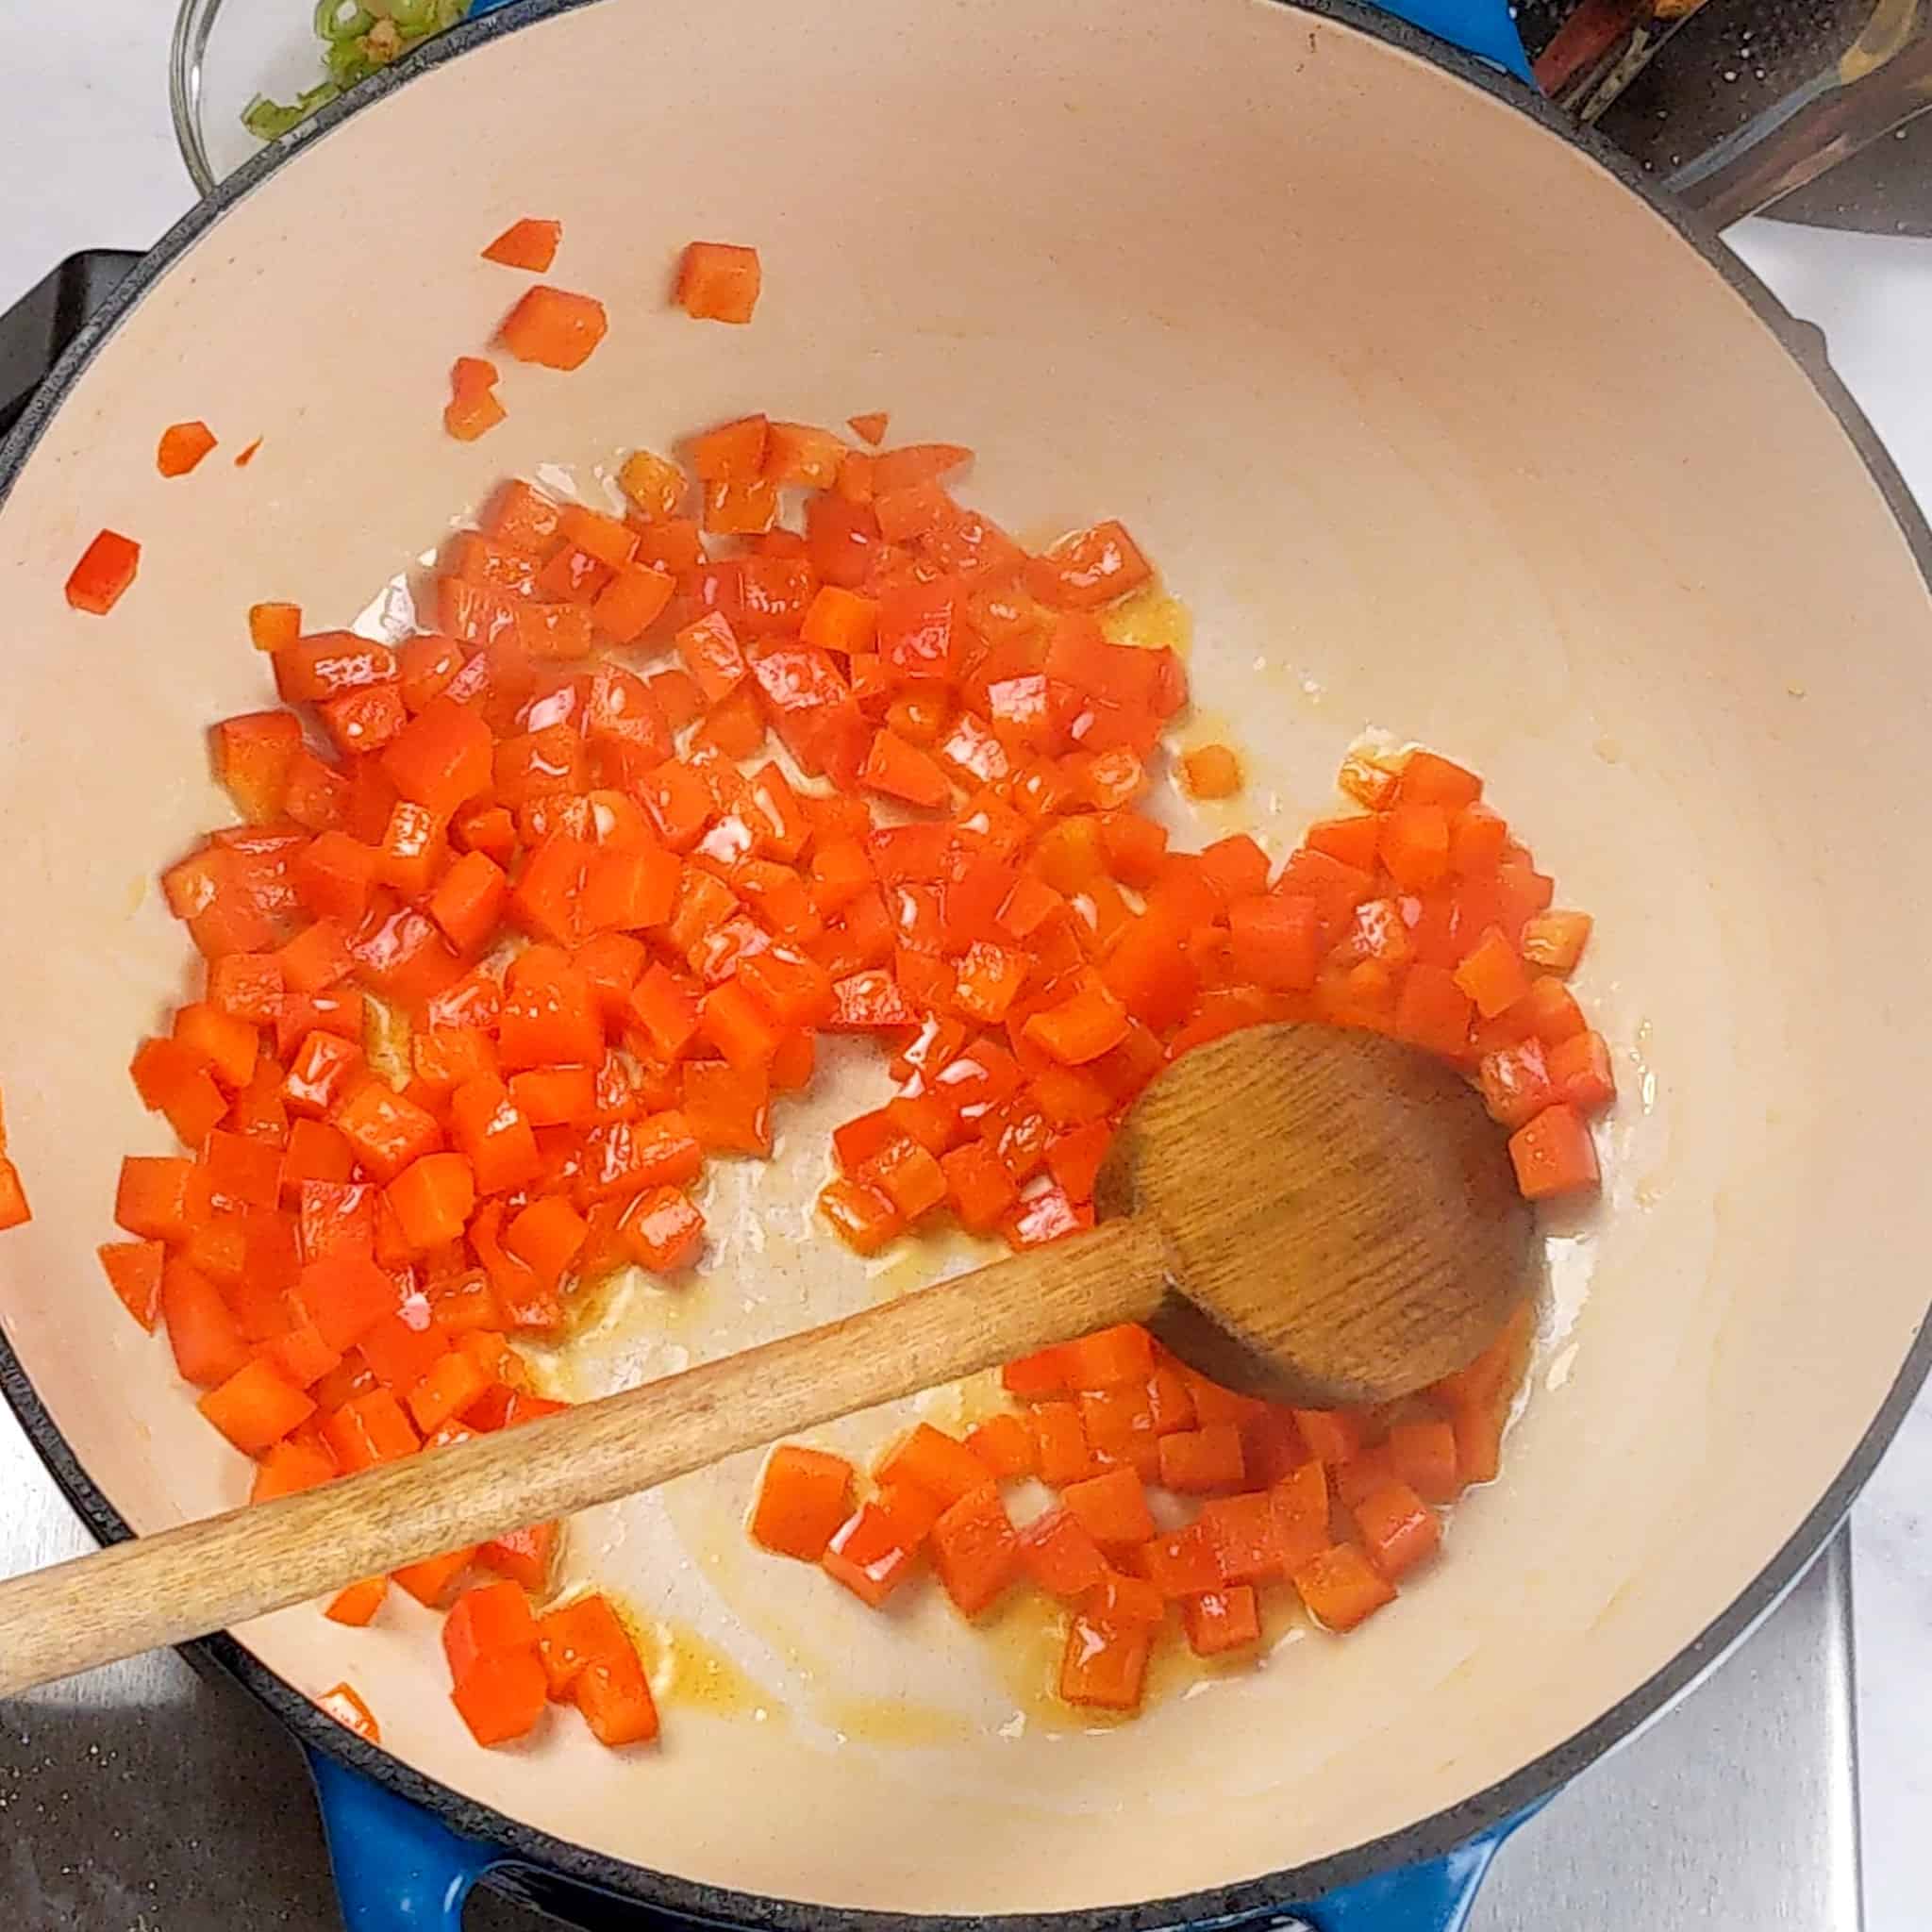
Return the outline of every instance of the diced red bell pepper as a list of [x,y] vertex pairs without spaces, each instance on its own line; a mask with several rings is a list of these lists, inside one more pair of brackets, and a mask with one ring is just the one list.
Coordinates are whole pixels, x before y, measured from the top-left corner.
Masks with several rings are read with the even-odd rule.
[[1521,1191],[1526,1199],[1540,1200],[1597,1186],[1600,1177],[1597,1157],[1585,1118],[1574,1107],[1561,1103],[1547,1108],[1511,1136],[1508,1146]]
[[1377,1572],[1361,1550],[1351,1544],[1337,1544],[1308,1559],[1294,1572],[1292,1580],[1310,1615],[1324,1627],[1337,1633],[1350,1630],[1396,1597],[1395,1588]]
[[951,1505],[934,1524],[930,1536],[933,1563],[941,1582],[960,1613],[972,1619],[990,1607],[1014,1581],[1019,1570],[1018,1539],[994,1484],[988,1480],[983,1486]]
[[701,1248],[706,1225],[702,1212],[679,1188],[661,1186],[640,1196],[623,1217],[622,1229],[638,1262],[657,1274],[671,1274],[692,1263]]
[[499,339],[516,358],[566,372],[578,368],[595,349],[608,327],[604,306],[592,298],[540,284],[525,292],[499,327]]
[[1098,1544],[1105,1546],[1137,1546],[1154,1537],[1155,1527],[1140,1475],[1130,1467],[1118,1467],[1067,1486],[1061,1492],[1061,1504]]
[[139,567],[141,545],[112,530],[104,529],[96,535],[72,571],[65,585],[65,597],[72,608],[105,617],[133,582]]
[[[488,1746],[507,1742],[528,1734],[542,1717],[548,1690],[544,1672],[534,1650],[504,1650],[479,1660],[452,1689],[451,1699],[477,1743]],[[574,361],[556,366],[575,367]]]
[[831,1539],[851,1513],[854,1469],[844,1458],[797,1444],[781,1444],[768,1457],[751,1519],[751,1535],[766,1548],[808,1562],[820,1561]]
[[539,273],[548,271],[562,237],[561,222],[533,218],[518,219],[481,252],[483,258],[508,267]]
[[906,1524],[879,1501],[868,1501],[833,1533],[821,1560],[825,1571],[872,1607],[879,1607],[914,1571],[919,1539],[909,1534]]
[[742,325],[750,321],[761,290],[761,268],[757,249],[721,242],[692,242],[683,253],[677,282],[677,302],[691,317]]
[[1070,1620],[1058,1681],[1060,1699],[1075,1707],[1090,1707],[1124,1712],[1137,1709],[1141,1704],[1153,1641],[1153,1631],[1145,1624],[1109,1624],[1081,1613]]

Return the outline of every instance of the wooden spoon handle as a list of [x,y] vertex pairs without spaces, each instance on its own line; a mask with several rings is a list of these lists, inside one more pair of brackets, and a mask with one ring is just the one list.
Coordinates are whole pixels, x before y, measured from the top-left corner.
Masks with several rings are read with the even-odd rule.
[[1125,1219],[819,1327],[500,1433],[476,1438],[293,1495],[185,1524],[0,1584],[0,1697],[158,1646],[184,1641],[425,1557],[647,1489],[750,1447],[964,1375],[1116,1322],[1147,1319],[1166,1293],[1165,1248],[1152,1225]]

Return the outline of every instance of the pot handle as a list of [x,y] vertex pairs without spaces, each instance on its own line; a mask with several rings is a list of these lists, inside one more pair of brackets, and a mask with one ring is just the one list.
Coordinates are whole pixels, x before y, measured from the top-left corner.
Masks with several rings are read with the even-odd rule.
[[1381,9],[1504,70],[1512,76],[1533,86],[1531,72],[1507,0],[1374,0]]
[[1461,1932],[1499,1840],[1485,1838],[1440,1858],[1380,1874],[1337,1891],[1313,1904],[1296,1908],[1296,1915],[1314,1932]]
[[1509,1836],[1547,1801],[1541,1801],[1441,1857],[1380,1874],[1293,1908],[1295,1918],[1314,1932],[1461,1932],[1493,1857]]
[[478,1879],[503,1857],[496,1848],[451,1831],[427,1810],[318,1751],[308,1753],[346,1932],[460,1932],[465,1900]]

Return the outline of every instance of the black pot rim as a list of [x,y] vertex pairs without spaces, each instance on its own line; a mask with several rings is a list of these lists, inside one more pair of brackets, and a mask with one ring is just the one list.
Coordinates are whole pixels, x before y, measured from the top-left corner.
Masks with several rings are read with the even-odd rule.
[[[503,1849],[508,1860],[642,1906],[706,1922],[785,1932],[1155,1932],[1271,1912],[1400,1866],[1432,1859],[1512,1821],[1681,1697],[1779,1604],[1838,1525],[1882,1455],[1932,1366],[1932,1323],[1920,1327],[1894,1384],[1844,1467],[1749,1587],[1675,1657],[1598,1718],[1516,1772],[1457,1805],[1382,1837],[1292,1869],[1183,1896],[1095,1909],[983,1918],[869,1911],[772,1898],[662,1874],[571,1843],[469,1799],[354,1736],[225,1632],[182,1648],[192,1662],[217,1665],[234,1676],[303,1741],[438,1816],[458,1833]],[[1816,330],[1796,319],[1719,239],[1592,130],[1573,125],[1530,89],[1427,34],[1355,0],[1274,0],[1410,53],[1493,98],[1588,157],[1655,212],[1727,283],[1790,354],[1842,427],[1907,539],[1922,575],[1932,590],[1932,531],[1863,413],[1825,361]],[[517,4],[451,28],[246,162],[177,223],[134,268],[70,344],[0,449],[0,504],[74,382],[141,296],[231,206],[295,151],[412,77],[487,41],[597,0],[517,0]],[[0,1332],[0,1387],[45,1466],[95,1537],[105,1544],[128,1539],[134,1532],[89,1475],[55,1424],[4,1334]]]

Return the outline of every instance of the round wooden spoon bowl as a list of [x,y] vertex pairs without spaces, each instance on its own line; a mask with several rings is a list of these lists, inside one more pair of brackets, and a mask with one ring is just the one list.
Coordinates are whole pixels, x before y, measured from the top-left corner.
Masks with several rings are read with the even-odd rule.
[[1461,1368],[1494,1338],[1530,1286],[1533,1219],[1516,1186],[1503,1138],[1468,1082],[1442,1062],[1381,1036],[1286,1024],[1234,1034],[1192,1051],[1151,1087],[1128,1115],[1098,1179],[1095,1203],[1103,1218],[1140,1214],[1164,1228],[1176,1289],[1150,1324],[1174,1352],[1220,1382],[1309,1407],[1386,1402]]

